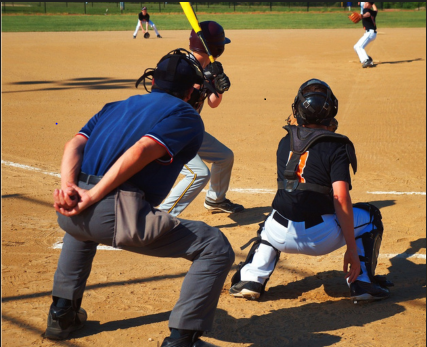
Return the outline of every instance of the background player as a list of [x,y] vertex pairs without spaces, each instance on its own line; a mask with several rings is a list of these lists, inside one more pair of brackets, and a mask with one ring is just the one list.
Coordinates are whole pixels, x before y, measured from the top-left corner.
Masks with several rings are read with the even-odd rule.
[[363,14],[364,4],[364,2],[358,2],[359,7],[360,5],[361,10],[361,14]]
[[[177,185],[159,208],[170,213],[174,216],[178,216],[198,195],[210,180],[210,185],[206,197],[204,207],[210,210],[231,213],[243,211],[243,206],[232,202],[225,197],[229,187],[234,160],[234,155],[231,150],[209,133],[205,131],[203,142],[197,156],[186,165],[180,174],[186,175]],[[207,85],[201,86],[200,95],[195,106],[196,110],[200,113],[206,100],[210,107],[215,108],[222,102],[223,94],[230,86],[229,78],[225,74],[221,64],[216,61],[212,65],[202,43],[193,29],[190,35],[190,48],[195,57],[206,70],[206,74],[210,76],[211,81],[209,89]],[[216,60],[225,51],[225,45],[231,42],[226,36],[221,25],[213,21],[200,22],[201,28],[206,39],[208,47]],[[211,172],[204,162],[212,163]]]
[[[133,37],[135,39],[138,33],[140,27],[144,34],[149,32],[148,31],[148,24],[154,30],[157,36],[157,38],[162,38],[157,29],[156,25],[150,20],[150,16],[147,11],[147,7],[143,7],[141,11],[138,15],[138,21]],[[145,22],[145,30],[143,26]]]
[[152,208],[161,202],[170,190],[184,164],[195,156],[203,140],[204,127],[200,115],[185,101],[190,101],[195,85],[203,83],[202,67],[194,59],[190,59],[188,51],[174,50],[161,59],[153,73],[153,89],[151,94],[133,96],[123,101],[109,103],[84,126],[77,136],[70,140],[65,147],[61,169],[61,190],[54,191],[55,207],[58,212],[58,224],[66,232],[53,286],[53,302],[50,309],[45,337],[58,340],[67,338],[72,331],[82,328],[87,318],[86,313],[80,306],[98,244],[100,243],[142,254],[160,257],[183,258],[194,262],[184,280],[179,299],[171,313],[169,323],[172,334],[163,341],[162,347],[180,347],[209,346],[198,339],[202,333],[211,329],[218,300],[225,280],[234,259],[234,253],[226,237],[217,229],[200,222],[179,220],[166,213]]
[[362,37],[356,44],[354,48],[358,56],[363,68],[371,67],[374,66],[373,59],[366,53],[365,49],[367,45],[376,39],[377,33],[376,17],[378,13],[377,7],[374,2],[365,2],[363,11],[362,20],[363,25],[365,30],[365,34]]
[[277,153],[278,190],[273,203],[273,211],[269,216],[247,258],[233,277],[230,294],[236,297],[259,298],[279,259],[280,252],[304,254],[314,256],[324,255],[334,251],[346,244],[347,248],[344,258],[344,269],[353,300],[383,299],[389,296],[389,290],[378,284],[380,280],[385,283],[385,278],[374,277],[383,231],[380,211],[371,204],[357,204],[352,206],[350,195],[351,184],[349,163],[356,172],[357,162],[353,145],[347,137],[328,131],[327,127],[338,112],[338,102],[329,86],[323,81],[313,79],[304,83],[300,88],[292,106],[294,114],[298,121],[298,126],[285,126],[289,134],[281,140]]

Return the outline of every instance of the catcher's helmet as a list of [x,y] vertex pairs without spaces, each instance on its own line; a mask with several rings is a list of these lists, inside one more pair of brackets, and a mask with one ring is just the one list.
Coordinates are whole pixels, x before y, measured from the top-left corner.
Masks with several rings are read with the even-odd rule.
[[329,126],[330,122],[336,115],[338,111],[338,100],[337,100],[328,84],[318,79],[312,79],[302,84],[292,105],[293,112],[297,120],[299,125],[314,124]]
[[172,51],[160,59],[155,69],[151,68],[146,69],[144,73],[136,82],[135,86],[137,87],[142,82],[147,92],[152,92],[147,88],[147,84],[154,79],[156,86],[161,89],[172,92],[184,91],[189,89],[195,84],[203,85],[205,78],[202,67],[195,57],[187,50],[180,48]]
[[[224,29],[221,25],[216,22],[212,21],[205,21],[200,23],[203,35],[207,41],[207,45],[213,57],[217,58],[224,52],[225,44],[231,43],[231,40],[225,37]],[[190,36],[190,50],[194,52],[207,53],[205,48],[198,35],[192,29]]]

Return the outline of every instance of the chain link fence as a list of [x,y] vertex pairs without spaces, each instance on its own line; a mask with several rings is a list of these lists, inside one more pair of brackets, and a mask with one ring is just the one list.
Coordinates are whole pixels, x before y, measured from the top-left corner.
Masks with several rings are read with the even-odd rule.
[[[1,2],[2,14],[78,14],[97,15],[120,14],[134,14],[140,12],[143,6],[147,6],[149,13],[183,13],[178,2]],[[322,12],[337,11],[348,11],[358,8],[358,2],[192,2],[194,9],[199,13],[265,12],[287,12],[318,11]],[[383,9],[398,9],[425,10],[426,2],[376,2],[378,8]]]

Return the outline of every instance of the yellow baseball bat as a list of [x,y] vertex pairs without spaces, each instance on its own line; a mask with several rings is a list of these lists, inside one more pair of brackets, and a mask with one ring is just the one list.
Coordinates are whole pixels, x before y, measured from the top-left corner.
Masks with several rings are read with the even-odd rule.
[[209,49],[198,20],[193,8],[190,2],[180,2],[180,4],[192,28],[198,36],[200,39],[208,55],[211,62],[213,64],[215,60],[211,53]]

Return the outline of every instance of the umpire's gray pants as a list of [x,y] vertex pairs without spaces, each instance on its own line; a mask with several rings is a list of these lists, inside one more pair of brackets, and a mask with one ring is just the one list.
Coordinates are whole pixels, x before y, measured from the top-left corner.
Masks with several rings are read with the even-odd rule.
[[[234,155],[232,151],[209,133],[205,132],[203,142],[197,156],[185,165],[181,173],[184,177],[172,190],[167,198],[158,208],[169,213],[174,216],[177,216],[194,200],[207,184],[210,179],[210,185],[206,195],[206,199],[212,202],[223,202],[226,198],[226,194],[229,188],[232,170],[234,162]],[[211,172],[204,162],[212,163]]]
[[[234,253],[227,239],[219,229],[211,227],[202,222],[179,220],[166,213],[155,209],[141,198],[141,192],[131,191],[123,191],[118,189],[77,216],[68,217],[58,214],[58,222],[61,228],[66,231],[63,242],[63,246],[55,275],[52,295],[71,300],[77,300],[82,298],[98,244],[112,245],[132,252],[159,257],[184,258],[193,262],[183,282],[179,299],[172,311],[169,322],[169,328],[203,331],[207,331],[211,329],[220,294],[227,275],[234,261]],[[137,202],[129,208],[124,201],[129,197]],[[85,189],[93,187],[79,181],[79,186]],[[131,224],[136,221],[137,228],[133,231]],[[131,213],[134,219],[124,221]],[[119,211],[124,206],[125,211]]]

